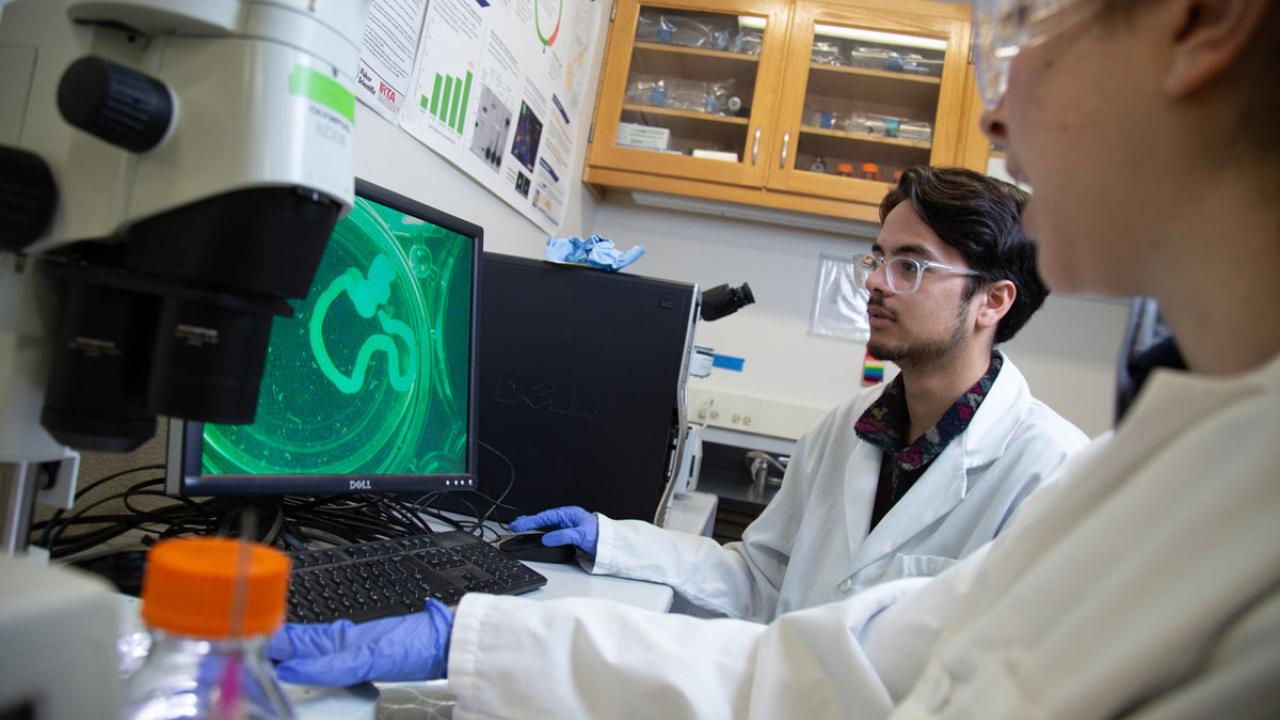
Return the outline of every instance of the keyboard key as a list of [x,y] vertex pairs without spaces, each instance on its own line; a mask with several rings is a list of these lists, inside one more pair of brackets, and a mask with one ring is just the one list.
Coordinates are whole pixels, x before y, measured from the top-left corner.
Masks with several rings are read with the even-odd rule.
[[288,619],[297,622],[330,622],[343,617],[356,622],[420,611],[431,596],[447,604],[454,604],[468,591],[517,594],[544,586],[546,579],[522,564],[507,557],[491,545],[468,533],[450,532],[320,550],[299,551],[290,555],[293,563],[289,581]]

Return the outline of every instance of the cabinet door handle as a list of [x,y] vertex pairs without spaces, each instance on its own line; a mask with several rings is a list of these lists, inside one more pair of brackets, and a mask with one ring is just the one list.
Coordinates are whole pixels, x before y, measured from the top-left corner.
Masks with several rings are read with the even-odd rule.
[[757,128],[754,134],[754,138],[752,150],[752,160],[751,162],[753,166],[757,163],[758,157],[759,146],[762,132],[762,128]]
[[780,168],[784,170],[788,154],[789,142],[789,131],[785,131],[784,135],[780,158]]

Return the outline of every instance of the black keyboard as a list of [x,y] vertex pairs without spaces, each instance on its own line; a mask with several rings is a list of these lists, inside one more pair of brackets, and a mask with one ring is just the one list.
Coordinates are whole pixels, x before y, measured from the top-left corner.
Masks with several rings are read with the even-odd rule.
[[288,620],[292,622],[323,623],[345,618],[355,622],[422,611],[428,597],[453,605],[467,592],[474,591],[497,594],[521,594],[545,585],[548,579],[475,536],[466,532],[455,531],[290,553],[293,565],[289,577]]

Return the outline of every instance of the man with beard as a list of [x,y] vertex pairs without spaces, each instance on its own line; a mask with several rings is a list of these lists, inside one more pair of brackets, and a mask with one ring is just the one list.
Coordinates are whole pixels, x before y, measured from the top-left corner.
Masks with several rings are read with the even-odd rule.
[[1021,501],[1087,440],[1083,433],[1032,396],[1022,374],[996,346],[1014,337],[1049,293],[1036,272],[1036,244],[1018,226],[1026,194],[1010,185],[964,169],[919,167],[908,170],[881,204],[882,229],[870,255],[855,257],[855,273],[869,293],[870,354],[897,363],[902,372],[889,383],[865,389],[834,410],[799,440],[777,496],[737,542],[722,546],[708,538],[667,531],[641,521],[619,521],[575,507],[556,508],[514,520],[512,530],[549,529],[544,544],[574,544],[584,552],[591,572],[669,584],[682,599],[709,614],[767,622],[783,613],[827,603],[895,578],[934,576],[998,535]]

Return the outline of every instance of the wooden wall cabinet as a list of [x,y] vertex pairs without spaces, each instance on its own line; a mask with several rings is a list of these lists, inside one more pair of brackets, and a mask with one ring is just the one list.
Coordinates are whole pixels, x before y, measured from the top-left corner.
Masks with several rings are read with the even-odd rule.
[[877,205],[902,168],[918,164],[956,165],[985,170],[987,144],[976,126],[981,109],[969,60],[969,6],[917,0],[616,0],[584,178],[597,191],[639,189],[877,222]]

